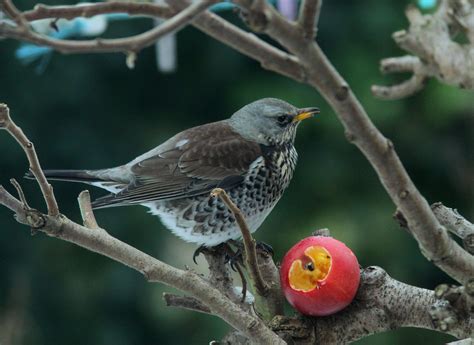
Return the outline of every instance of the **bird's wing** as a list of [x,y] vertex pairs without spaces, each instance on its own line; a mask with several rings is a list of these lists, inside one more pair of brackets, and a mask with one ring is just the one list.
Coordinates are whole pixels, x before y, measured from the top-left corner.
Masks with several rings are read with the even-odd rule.
[[137,204],[154,201],[175,199],[209,193],[214,187],[231,188],[242,181],[251,164],[262,155],[260,145],[242,138],[239,134],[235,133],[225,121],[221,121],[189,129],[178,134],[155,149],[139,157],[130,163],[130,170],[135,178],[127,187],[117,194],[111,194],[98,199],[93,204],[94,208],[117,206],[128,204]]

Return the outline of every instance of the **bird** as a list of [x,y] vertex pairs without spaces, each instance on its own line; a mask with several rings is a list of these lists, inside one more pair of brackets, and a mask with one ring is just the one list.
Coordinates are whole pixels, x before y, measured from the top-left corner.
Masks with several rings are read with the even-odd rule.
[[151,214],[159,216],[163,224],[181,239],[206,247],[213,247],[231,240],[239,239],[241,234],[233,214],[220,199],[210,197],[210,192],[215,188],[223,188],[243,214],[251,232],[256,231],[275,206],[290,183],[297,163],[297,154],[294,144],[297,127],[301,121],[320,113],[318,108],[298,108],[282,100],[274,98],[264,98],[245,105],[227,119],[198,126],[180,132],[156,147],[123,165],[112,168],[95,170],[43,170],[47,179],[80,182],[105,189],[110,193],[91,202],[93,209],[121,206],[140,205],[148,207]]

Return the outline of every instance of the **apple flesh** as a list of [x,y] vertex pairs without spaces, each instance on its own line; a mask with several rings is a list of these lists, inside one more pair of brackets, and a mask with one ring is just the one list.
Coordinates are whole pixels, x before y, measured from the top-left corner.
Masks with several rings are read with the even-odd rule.
[[360,278],[360,271],[357,259],[351,250],[343,243],[331,237],[311,236],[300,241],[288,251],[283,259],[280,271],[280,276],[283,293],[290,304],[302,314],[314,316],[323,316],[332,314],[341,310],[351,303],[358,289]]

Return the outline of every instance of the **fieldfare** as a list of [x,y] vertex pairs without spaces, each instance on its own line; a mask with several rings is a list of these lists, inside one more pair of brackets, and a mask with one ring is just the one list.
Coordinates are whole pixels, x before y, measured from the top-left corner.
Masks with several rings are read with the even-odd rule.
[[246,105],[228,119],[199,126],[182,131],[155,148],[126,164],[114,168],[97,170],[44,170],[48,179],[80,182],[103,188],[112,193],[95,200],[92,204],[95,209],[139,204],[148,207],[151,213],[160,217],[165,226],[182,239],[209,247],[240,237],[240,232],[232,214],[221,200],[210,197],[210,191],[217,187],[223,188],[243,213],[251,231],[257,230],[279,200],[291,180],[297,160],[297,153],[293,145],[297,127],[300,122],[320,112],[318,108],[297,108],[279,99],[265,98]]

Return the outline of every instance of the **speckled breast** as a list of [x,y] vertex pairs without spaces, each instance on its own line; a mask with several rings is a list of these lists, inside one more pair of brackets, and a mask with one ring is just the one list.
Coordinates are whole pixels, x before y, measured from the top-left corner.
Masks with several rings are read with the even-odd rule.
[[[252,232],[257,229],[278,201],[287,187],[293,175],[297,160],[297,153],[292,145],[281,147],[263,149],[264,155],[253,162],[241,183],[227,192],[234,202],[244,214],[249,227]],[[240,237],[240,232],[237,227],[234,217],[221,200],[212,198],[206,194],[190,198],[165,202],[164,208],[175,215],[176,227],[183,230],[174,229],[174,231],[184,238],[182,230],[191,236],[197,235],[206,236],[208,241],[222,242],[227,239]]]

